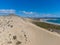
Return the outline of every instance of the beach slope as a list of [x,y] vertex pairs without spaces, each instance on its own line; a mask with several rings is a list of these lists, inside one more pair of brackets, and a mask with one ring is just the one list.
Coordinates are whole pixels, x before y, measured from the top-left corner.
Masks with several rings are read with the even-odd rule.
[[48,31],[33,24],[27,20],[22,18],[22,17],[12,15],[10,16],[0,16],[0,45],[60,45],[60,35],[55,33],[51,32]]

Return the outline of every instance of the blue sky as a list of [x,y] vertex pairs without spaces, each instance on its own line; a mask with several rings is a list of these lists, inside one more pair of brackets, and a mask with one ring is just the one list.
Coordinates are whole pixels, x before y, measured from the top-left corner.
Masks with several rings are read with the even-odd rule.
[[60,0],[0,0],[0,14],[4,14],[9,13],[7,14],[12,13],[25,17],[60,17]]

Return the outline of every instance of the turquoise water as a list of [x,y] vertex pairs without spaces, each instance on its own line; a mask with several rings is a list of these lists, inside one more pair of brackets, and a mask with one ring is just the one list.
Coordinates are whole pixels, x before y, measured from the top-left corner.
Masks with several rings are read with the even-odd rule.
[[60,19],[52,19],[48,20],[45,21],[49,22],[59,24],[60,24]]

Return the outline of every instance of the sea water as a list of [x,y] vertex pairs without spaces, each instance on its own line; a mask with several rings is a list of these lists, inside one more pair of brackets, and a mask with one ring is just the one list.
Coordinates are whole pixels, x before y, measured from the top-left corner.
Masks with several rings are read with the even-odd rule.
[[60,19],[49,19],[47,20],[46,21],[46,22],[55,23],[56,24],[60,24]]

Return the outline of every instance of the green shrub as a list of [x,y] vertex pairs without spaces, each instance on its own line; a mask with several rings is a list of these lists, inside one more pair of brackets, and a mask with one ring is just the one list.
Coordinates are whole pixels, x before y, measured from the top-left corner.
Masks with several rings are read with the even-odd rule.
[[51,29],[49,28],[54,29],[60,30],[60,26],[58,25],[50,24],[43,22],[32,22],[35,24],[40,27],[47,29]]

